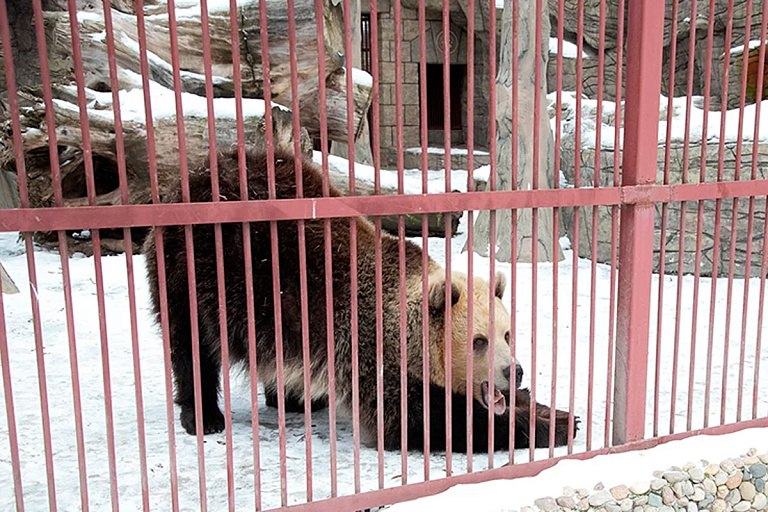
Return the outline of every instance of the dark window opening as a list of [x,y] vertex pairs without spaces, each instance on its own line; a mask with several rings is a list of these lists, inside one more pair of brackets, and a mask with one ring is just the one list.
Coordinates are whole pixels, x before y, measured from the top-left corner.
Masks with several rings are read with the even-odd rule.
[[[444,95],[443,64],[426,64],[427,109],[427,126],[429,130],[443,130],[445,126],[444,109]],[[450,97],[450,130],[462,130],[462,96],[465,86],[466,66],[451,64],[450,69],[449,93]]]

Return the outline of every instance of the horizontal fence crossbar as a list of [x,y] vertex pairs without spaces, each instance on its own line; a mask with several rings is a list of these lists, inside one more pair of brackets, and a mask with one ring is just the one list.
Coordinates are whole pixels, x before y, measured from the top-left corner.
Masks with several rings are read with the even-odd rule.
[[313,198],[183,204],[162,204],[14,209],[4,210],[0,218],[0,232],[17,231],[22,232],[179,225],[295,220],[304,219],[345,218],[358,216],[415,215],[445,212],[538,208],[666,203],[768,195],[768,180],[751,180],[747,181],[592,188],[550,189],[434,194]]

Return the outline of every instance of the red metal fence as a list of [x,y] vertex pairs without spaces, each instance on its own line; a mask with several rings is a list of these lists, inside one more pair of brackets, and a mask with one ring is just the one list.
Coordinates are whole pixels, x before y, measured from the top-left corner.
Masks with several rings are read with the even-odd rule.
[[[723,432],[768,423],[765,377],[759,372],[768,359],[762,343],[766,267],[766,213],[757,209],[768,188],[759,160],[762,100],[768,3],[747,2],[742,68],[747,67],[754,32],[760,20],[754,111],[747,106],[747,71],[741,74],[734,170],[725,164],[728,102],[722,101],[715,177],[707,173],[708,120],[714,57],[711,43],[707,51],[701,134],[693,134],[696,22],[690,28],[684,119],[675,118],[677,36],[665,43],[665,28],[677,35],[679,18],[698,19],[696,1],[684,15],[675,0],[626,0],[618,1],[616,32],[627,36],[609,45],[615,51],[613,137],[603,136],[607,2],[600,2],[594,144],[584,143],[583,88],[584,1],[578,1],[575,66],[574,173],[563,188],[559,178],[564,160],[563,122],[564,22],[557,25],[553,189],[538,182],[539,153],[534,151],[531,187],[520,188],[519,168],[511,167],[511,190],[496,190],[496,88],[488,89],[489,190],[474,191],[476,86],[483,79],[495,83],[497,72],[497,16],[488,18],[489,56],[476,53],[476,13],[498,11],[495,0],[485,9],[468,0],[465,14],[452,11],[447,0],[441,4],[443,84],[451,84],[451,18],[466,20],[467,193],[453,194],[451,162],[451,93],[443,88],[445,194],[428,193],[427,108],[420,108],[421,193],[405,194],[402,4],[393,1],[395,138],[398,195],[355,196],[355,165],[349,163],[349,197],[275,199],[273,162],[269,167],[270,200],[221,202],[216,178],[210,203],[189,204],[186,144],[199,144],[185,137],[175,2],[167,1],[183,203],[162,205],[157,183],[153,125],[146,123],[152,204],[131,204],[126,179],[117,61],[109,0],[103,2],[122,205],[97,206],[78,23],[70,24],[89,206],[64,208],[42,2],[33,1],[54,197],[52,208],[30,208],[10,31],[5,0],[0,0],[0,25],[20,207],[0,214],[0,231],[22,233],[28,277],[29,311],[0,293],[0,356],[6,424],[0,427],[0,501],[11,502],[11,486],[17,510],[62,509],[220,509],[360,510],[437,492],[455,484],[534,474],[561,459],[639,448],[704,431]],[[500,269],[509,275],[512,351],[525,369],[533,399],[566,409],[581,429],[565,448],[556,448],[550,427],[548,448],[506,451],[501,459],[483,456],[453,454],[449,445],[446,453],[385,452],[381,443],[383,387],[377,387],[379,434],[377,449],[361,447],[358,393],[353,394],[351,423],[336,417],[335,408],[313,413],[306,400],[304,419],[295,419],[280,404],[276,415],[259,406],[256,357],[251,357],[248,389],[238,398],[230,383],[228,344],[222,344],[225,433],[217,437],[196,436],[194,445],[178,430],[177,410],[173,407],[167,297],[161,294],[162,333],[150,336],[137,288],[145,289],[131,249],[132,227],[185,225],[187,255],[192,254],[192,225],[214,224],[219,299],[225,297],[222,225],[241,222],[243,239],[250,239],[249,223],[269,222],[273,256],[277,254],[277,221],[299,221],[299,254],[305,254],[304,222],[321,218],[325,227],[325,257],[331,261],[330,218],[350,218],[352,365],[358,361],[356,216],[374,217],[377,235],[386,215],[399,215],[400,318],[405,317],[405,215],[424,216],[421,245],[443,255],[448,283],[451,270],[474,271],[487,264],[488,280]],[[537,262],[541,244],[531,244],[532,263],[510,265],[470,253],[462,257],[447,226],[444,242],[427,238],[427,213],[465,211],[466,242],[473,247],[476,212],[490,211],[490,247],[495,248],[500,229],[511,230],[511,254],[518,254],[518,221],[528,209],[534,240],[544,215],[550,216],[553,238],[542,242],[558,255],[562,234],[571,239],[570,261]],[[381,190],[380,69],[381,8],[371,0],[368,30],[373,89],[371,135],[377,195]],[[80,298],[82,266],[67,255],[67,232],[87,229],[93,234],[95,305]],[[240,178],[246,176],[241,74],[241,41],[236,0],[229,0]],[[512,162],[518,161],[518,133],[532,129],[535,148],[540,142],[542,44],[536,46],[532,125],[512,124]],[[208,1],[200,0],[209,135],[216,132]],[[300,153],[299,78],[293,0],[288,5],[295,153]],[[135,0],[146,118],[153,119],[143,1]],[[123,264],[102,256],[98,231],[102,228],[123,228],[126,252]],[[256,355],[251,244],[244,242],[249,347]],[[33,232],[58,231],[60,259],[52,263],[33,246]],[[116,311],[105,275],[124,269],[128,311]],[[420,76],[427,77],[427,2],[418,5]],[[327,186],[329,162],[324,80],[319,81],[322,163]],[[734,2],[730,1],[720,98],[728,97]],[[40,260],[62,273],[58,298],[41,292]],[[685,124],[680,179],[671,173],[675,121]],[[305,261],[301,261],[303,356],[310,354]],[[351,0],[344,0],[345,68],[353,69]],[[268,29],[260,32],[264,98],[271,98]],[[514,56],[518,50],[523,2],[511,2],[511,12]],[[317,16],[318,76],[325,77],[323,16]],[[276,329],[278,396],[283,399],[282,329]],[[280,304],[279,260],[272,257],[274,303]],[[273,151],[272,112],[265,108],[267,152]],[[406,380],[405,325],[401,324],[401,379]],[[711,249],[711,278],[700,275],[705,248]],[[679,222],[675,248],[668,243],[673,208]],[[520,97],[515,79],[509,109],[517,120]],[[90,416],[82,404],[101,401],[101,420]],[[601,231],[606,234],[608,262],[598,263]],[[488,77],[475,76],[475,59],[487,59]],[[741,175],[742,153],[751,151],[750,176]],[[26,353],[34,353],[33,375],[20,369]],[[226,305],[218,311],[222,339],[227,339]],[[114,364],[115,352],[129,354],[130,369]],[[511,209],[509,226],[496,226],[496,214]],[[666,100],[666,137],[659,140],[661,110]],[[428,105],[426,79],[419,83],[419,105]],[[603,160],[612,157],[613,176],[600,176]],[[259,3],[260,26],[267,28],[267,2]],[[354,133],[353,102],[348,97],[347,127]],[[719,261],[723,237],[730,237],[727,261]],[[537,42],[546,37],[540,15],[534,27]],[[328,309],[328,344],[333,347],[333,312]],[[380,348],[384,320],[378,308],[376,331]],[[677,250],[676,269],[664,268],[669,254]],[[330,403],[336,399],[333,370],[328,381]],[[77,20],[77,1],[68,0],[70,19]],[[196,410],[200,412],[200,375],[196,372]],[[198,313],[194,293],[189,293],[194,326]],[[560,0],[555,19],[565,20],[565,1]],[[582,179],[582,165],[592,164],[592,179]],[[28,329],[14,328],[14,315],[23,317]],[[349,136],[347,155],[354,163],[355,143]],[[685,257],[693,258],[693,277],[684,269]],[[695,217],[695,237],[685,236],[691,219]],[[163,260],[163,239],[157,234],[158,260]],[[55,323],[66,327],[66,341],[56,333]],[[210,155],[216,155],[216,137],[209,136]],[[585,146],[591,148],[594,165],[583,157]],[[714,236],[704,236],[707,222],[714,223]],[[687,171],[699,158],[699,177]],[[281,325],[281,307],[275,307],[275,327]],[[425,344],[424,375],[428,381],[429,362]],[[354,365],[352,382],[357,391],[359,369]],[[709,16],[708,36],[711,41],[715,16]],[[352,73],[346,73],[347,91],[353,90]],[[428,295],[426,264],[421,289]],[[189,267],[190,290],[194,289],[195,271]],[[328,303],[332,303],[333,286],[326,286]],[[512,75],[518,77],[517,59],[512,59]],[[669,67],[662,87],[663,59]],[[748,214],[735,214],[747,202]],[[210,173],[219,173],[214,156]]]

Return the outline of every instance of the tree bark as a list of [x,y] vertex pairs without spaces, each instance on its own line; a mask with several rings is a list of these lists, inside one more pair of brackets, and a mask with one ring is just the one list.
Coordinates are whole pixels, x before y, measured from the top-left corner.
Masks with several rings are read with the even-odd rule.
[[[505,0],[502,21],[500,59],[496,85],[496,136],[497,190],[510,190],[512,182],[512,89],[513,85],[512,58],[518,59],[518,158],[517,164],[518,174],[517,188],[523,190],[532,188],[534,172],[538,173],[538,188],[550,188],[553,180],[553,137],[549,123],[546,100],[547,87],[546,82],[549,24],[546,3],[543,7],[539,101],[539,148],[534,147],[532,122],[534,114],[536,40],[535,35],[535,25],[537,16],[535,0],[519,0],[518,55],[512,55],[513,0]],[[501,261],[512,261],[513,256],[518,261],[531,262],[533,257],[532,245],[534,236],[538,239],[537,261],[551,261],[555,258],[563,259],[559,247],[553,252],[552,241],[552,209],[538,209],[538,229],[535,235],[532,230],[532,209],[518,210],[517,221],[517,254],[511,255],[511,210],[496,211],[497,247],[493,248],[496,258]],[[490,211],[483,211],[478,214],[475,224],[474,251],[484,256],[489,254]],[[533,151],[538,151],[538,169],[533,168]]]

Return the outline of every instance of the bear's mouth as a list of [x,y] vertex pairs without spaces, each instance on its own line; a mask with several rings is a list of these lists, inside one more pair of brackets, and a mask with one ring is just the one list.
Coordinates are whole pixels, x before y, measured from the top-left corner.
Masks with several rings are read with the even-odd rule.
[[506,411],[506,398],[495,386],[493,389],[493,393],[491,393],[489,382],[486,380],[481,383],[481,391],[484,404],[488,409],[492,409],[496,415],[503,415]]

